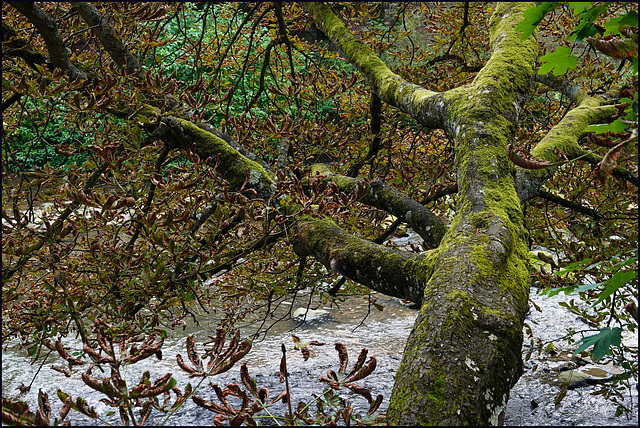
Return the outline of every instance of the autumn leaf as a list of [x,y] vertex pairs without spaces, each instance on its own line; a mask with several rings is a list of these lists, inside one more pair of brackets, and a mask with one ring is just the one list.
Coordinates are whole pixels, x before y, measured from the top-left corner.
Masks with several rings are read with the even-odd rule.
[[621,143],[610,149],[597,166],[594,171],[597,177],[603,184],[616,166],[618,157],[621,153],[626,141]]
[[586,40],[592,47],[608,56],[619,59],[627,59],[625,60],[637,59],[638,55],[638,44],[629,38],[613,38],[605,40],[605,39],[589,37]]
[[521,167],[527,169],[540,169],[555,165],[555,163],[550,162],[538,159],[527,153],[515,147],[510,143],[507,147],[508,156],[512,162]]

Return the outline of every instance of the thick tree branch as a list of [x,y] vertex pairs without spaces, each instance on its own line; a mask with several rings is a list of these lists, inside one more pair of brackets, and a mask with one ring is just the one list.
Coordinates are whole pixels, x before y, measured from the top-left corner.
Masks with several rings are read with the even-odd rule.
[[46,45],[49,56],[53,65],[68,73],[70,80],[73,81],[77,78],[86,78],[86,74],[80,71],[69,59],[69,53],[59,33],[56,25],[53,19],[34,3],[26,2],[10,2],[10,4],[28,19],[36,28],[41,35]]
[[[581,138],[586,134],[585,129],[588,125],[605,122],[617,111],[617,106],[611,102],[621,96],[618,88],[600,96],[589,96],[584,90],[560,77],[555,77],[550,73],[545,75],[535,75],[533,79],[566,96],[577,105],[565,115],[559,123],[555,125],[531,151],[531,155],[539,159],[551,162],[557,162],[561,160],[561,155],[565,155],[569,159],[581,158],[590,163],[595,164],[599,163],[602,158],[595,153],[591,153],[580,145]],[[540,170],[524,170],[517,167],[518,195],[520,200],[524,202],[537,196],[541,186],[555,173],[556,166]],[[638,186],[638,177],[618,165],[611,174],[615,176]]]
[[331,221],[306,218],[296,224],[296,233],[293,243],[294,251],[301,257],[312,256],[332,271],[365,285],[378,292],[420,303],[423,297],[423,292],[429,273],[424,254],[416,254],[392,249],[349,235]]
[[367,190],[362,196],[359,202],[382,209],[407,223],[414,231],[420,235],[431,248],[436,248],[439,244],[446,231],[444,224],[437,216],[424,206],[395,189],[378,180],[367,183],[364,180],[333,174],[325,164],[315,164],[312,168],[312,175],[319,174],[326,177],[326,181],[333,181],[342,192],[351,192],[357,188],[367,186]]
[[562,94],[578,105],[589,98],[589,95],[581,88],[571,83],[567,80],[559,76],[555,76],[551,73],[548,73],[544,75],[534,74],[534,80]]
[[[580,139],[585,133],[585,129],[588,125],[604,121],[617,111],[614,105],[606,105],[608,101],[600,97],[581,98],[582,102],[575,108],[569,111],[561,121],[553,127],[531,151],[531,155],[538,159],[553,162],[562,161],[561,154],[566,155],[568,159],[574,159],[587,155],[588,151],[579,144]],[[544,169],[532,170],[517,169],[518,196],[522,202],[537,196],[541,185],[551,177],[557,167],[549,167]]]
[[433,250],[433,271],[425,287],[424,299],[398,370],[388,412],[389,423],[399,425],[497,425],[503,416],[510,390],[521,374],[522,325],[526,310],[529,286],[527,232],[524,227],[522,209],[516,190],[513,165],[506,155],[506,146],[514,140],[520,110],[529,92],[537,53],[535,35],[523,41],[515,29],[522,20],[522,13],[531,5],[520,3],[498,3],[489,21],[491,57],[471,84],[448,91],[442,96],[449,112],[447,130],[455,142],[457,179],[459,190],[457,212],[438,248]]
[[197,124],[198,127],[212,134],[221,139],[228,144],[234,149],[238,151],[241,155],[252,161],[259,163],[267,172],[272,172],[270,166],[254,153],[248,150],[244,147],[239,144],[227,135],[217,129],[208,123]]
[[217,164],[217,170],[229,181],[231,191],[237,191],[244,187],[254,189],[258,198],[267,199],[272,195],[274,188],[273,175],[269,173],[257,162],[251,160],[244,156],[226,141],[186,120],[170,116],[166,116],[161,118],[155,131],[171,148],[192,149],[202,160],[211,159],[212,164]]
[[321,29],[338,47],[352,64],[357,67],[370,84],[374,92],[385,102],[400,109],[414,118],[421,124],[429,128],[444,128],[446,124],[446,108],[440,93],[427,90],[417,85],[408,82],[397,74],[392,72],[369,47],[358,41],[331,9],[330,5],[326,3],[303,3],[303,7],[312,17],[314,21]]
[[100,13],[96,7],[89,3],[85,2],[71,3],[72,9],[78,12],[83,19],[87,23],[108,53],[119,68],[126,68],[127,73],[132,74],[141,70],[142,68],[137,59],[124,45],[121,40],[116,37],[114,32],[104,16]]

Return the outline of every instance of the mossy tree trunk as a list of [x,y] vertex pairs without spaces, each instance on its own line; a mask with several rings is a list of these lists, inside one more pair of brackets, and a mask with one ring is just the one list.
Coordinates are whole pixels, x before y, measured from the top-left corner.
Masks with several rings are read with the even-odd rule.
[[514,138],[519,112],[530,89],[537,51],[537,43],[534,35],[523,42],[515,30],[528,4],[499,4],[490,21],[492,56],[471,84],[442,93],[431,92],[406,82],[387,68],[369,49],[358,43],[326,5],[316,4],[305,6],[316,22],[365,76],[382,100],[403,110],[425,126],[444,129],[455,141],[456,165],[460,202],[454,219],[438,248],[426,253],[423,276],[426,280],[421,309],[408,341],[397,376],[388,412],[390,424],[449,425],[480,425],[500,423],[510,389],[522,373],[521,353],[523,324],[528,298],[529,281],[527,265],[528,235],[523,226],[523,215],[516,189],[515,170],[508,158],[506,147]]

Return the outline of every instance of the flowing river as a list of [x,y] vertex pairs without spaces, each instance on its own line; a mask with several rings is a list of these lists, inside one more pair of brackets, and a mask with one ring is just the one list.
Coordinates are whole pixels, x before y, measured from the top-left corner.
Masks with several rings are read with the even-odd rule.
[[[137,384],[144,370],[151,372],[151,381],[170,372],[182,390],[191,381],[196,394],[207,400],[214,400],[215,394],[208,380],[222,387],[234,382],[241,384],[239,373],[241,362],[246,360],[250,374],[257,382],[258,388],[267,386],[273,399],[284,389],[279,376],[282,343],[286,346],[291,397],[294,405],[301,401],[308,403],[313,400],[312,394],[320,394],[327,384],[317,381],[331,369],[338,372],[338,356],[333,343],[342,342],[349,352],[349,370],[363,347],[368,349],[368,357],[376,356],[378,366],[371,375],[356,383],[370,391],[373,397],[382,394],[384,398],[378,412],[385,411],[405,344],[417,314],[397,299],[374,293],[377,302],[385,306],[382,311],[375,310],[363,297],[348,297],[338,306],[310,306],[319,312],[308,312],[306,321],[291,319],[277,323],[262,340],[255,341],[252,350],[230,370],[199,384],[199,378],[191,378],[176,364],[176,355],[181,354],[186,362],[186,336],[193,335],[200,351],[216,330],[215,319],[202,318],[199,325],[187,324],[184,330],[176,329],[164,343],[162,361],[152,357],[127,368],[125,375],[129,384]],[[625,396],[625,404],[633,410],[630,416],[615,417],[616,405],[599,395],[591,395],[599,386],[588,385],[570,389],[559,405],[554,405],[554,398],[560,390],[558,378],[567,369],[574,347],[562,339],[568,327],[577,331],[590,328],[585,323],[558,303],[578,296],[561,294],[551,297],[538,294],[537,288],[532,287],[530,299],[541,311],[531,305],[526,321],[534,337],[547,342],[553,340],[554,352],[533,355],[525,364],[525,372],[513,389],[506,409],[505,426],[540,425],[554,426],[565,425],[638,426],[638,382],[632,381]],[[75,368],[71,378],[51,369],[52,363],[63,367],[67,364],[55,354],[32,365],[25,352],[15,347],[16,342],[3,342],[2,364],[2,397],[25,400],[33,412],[37,407],[38,389],[47,392],[52,406],[52,420],[57,416],[62,403],[55,394],[58,388],[75,398],[81,396],[94,406],[102,420],[96,421],[72,410],[67,418],[72,425],[121,424],[117,411],[109,416],[113,409],[98,400],[105,397],[85,385],[80,378],[83,368]],[[185,405],[169,416],[153,413],[146,425],[213,425],[213,413],[187,400]],[[370,406],[364,398],[344,388],[339,393],[351,401],[355,413],[365,414]],[[606,364],[606,356],[598,365],[586,364],[581,370],[606,378],[617,369]],[[313,341],[325,342],[324,346],[309,346],[311,356],[306,362],[292,340],[292,333],[300,338],[301,344]],[[287,410],[284,404],[276,403],[269,408],[271,415],[283,415]],[[256,420],[267,425],[282,423],[262,412]],[[623,342],[637,346],[637,333],[623,332]],[[63,342],[74,350],[82,350],[80,340],[68,338]],[[250,325],[240,331],[246,336],[255,332],[255,326]],[[30,390],[21,395],[17,387],[31,384]],[[307,301],[299,298],[293,303],[295,309]],[[529,341],[526,335],[523,355],[527,353]]]
[[[362,348],[367,348],[370,356],[376,356],[378,364],[373,374],[357,383],[370,390],[373,396],[383,394],[384,400],[379,411],[386,409],[394,378],[406,341],[418,311],[408,308],[396,299],[376,294],[377,301],[385,306],[383,311],[372,309],[368,317],[369,305],[365,299],[352,297],[339,306],[317,308],[327,312],[303,323],[291,319],[277,324],[264,339],[255,343],[250,353],[244,358],[251,374],[260,386],[268,387],[272,398],[285,388],[279,381],[280,347],[285,343],[293,404],[302,400],[307,403],[327,385],[317,381],[329,369],[338,370],[338,358],[333,343],[342,342],[349,352],[351,366]],[[630,418],[613,416],[617,406],[600,396],[591,395],[597,386],[587,386],[570,390],[559,406],[554,406],[554,397],[560,390],[556,376],[560,367],[567,364],[568,358],[552,358],[534,355],[525,365],[525,373],[513,389],[507,406],[505,425],[601,425],[638,426],[638,397],[637,384],[633,383],[626,401],[634,411]],[[30,365],[25,353],[12,348],[10,343],[5,343],[2,358],[2,392],[5,397],[19,398],[18,385],[30,384],[33,376],[37,376],[30,391],[19,399],[26,400],[32,410],[36,408],[38,388],[48,393],[52,404],[52,415],[56,415],[62,404],[55,395],[58,387],[74,397],[83,396],[106,421],[117,426],[120,422],[117,415],[105,416],[112,409],[99,401],[103,396],[86,386],[79,378],[80,367],[70,379],[48,367],[54,363],[64,366],[57,357],[51,356],[39,372],[40,364]],[[197,344],[201,344],[214,334],[215,326],[204,323],[199,326],[190,325],[183,331],[174,331],[178,336],[164,342],[162,361],[152,357],[130,367],[126,374],[131,383],[136,383],[145,370],[150,370],[152,381],[168,372],[172,372],[182,389],[190,381],[195,387],[199,379],[190,379],[176,364],[175,355],[180,354],[186,359],[185,337],[190,334],[194,335]],[[542,296],[532,287],[531,298],[542,311],[532,308],[526,319],[535,336],[545,341],[561,338],[568,326],[577,330],[589,327],[557,303],[574,297],[561,294],[552,297]],[[168,418],[153,415],[146,424],[185,425],[213,425],[213,413],[198,407],[190,401]],[[291,339],[292,332],[304,343],[314,340],[327,343],[323,346],[310,346],[312,356],[305,362]],[[239,382],[239,363],[229,371],[210,379],[222,387],[232,382]],[[351,400],[356,413],[365,414],[369,406],[364,398],[342,389],[340,394]],[[196,394],[212,400],[216,396],[207,381],[196,388]],[[73,425],[96,424],[73,410],[68,417]],[[561,340],[555,342],[558,356],[571,349]],[[272,415],[284,414],[285,406],[279,403],[270,408]],[[637,335],[626,335],[623,340],[637,344]],[[80,349],[80,342],[67,341],[68,345]],[[266,424],[274,423],[273,419],[259,420]]]

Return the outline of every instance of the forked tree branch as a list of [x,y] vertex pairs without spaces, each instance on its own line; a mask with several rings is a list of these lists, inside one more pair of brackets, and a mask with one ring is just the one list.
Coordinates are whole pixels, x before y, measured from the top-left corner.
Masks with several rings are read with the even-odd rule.
[[41,35],[46,45],[51,62],[57,67],[64,71],[68,74],[71,81],[75,81],[77,77],[86,78],[86,74],[79,70],[69,59],[69,53],[58,30],[54,20],[37,5],[30,2],[10,2],[11,5],[28,19],[36,28]]
[[407,223],[414,231],[420,235],[431,248],[436,248],[439,244],[446,231],[444,224],[435,214],[421,204],[394,188],[377,179],[367,183],[364,180],[333,174],[325,164],[315,164],[312,168],[312,176],[318,174],[324,182],[334,182],[341,192],[352,192],[358,187],[364,187],[368,189],[359,200],[359,202],[382,209]]

